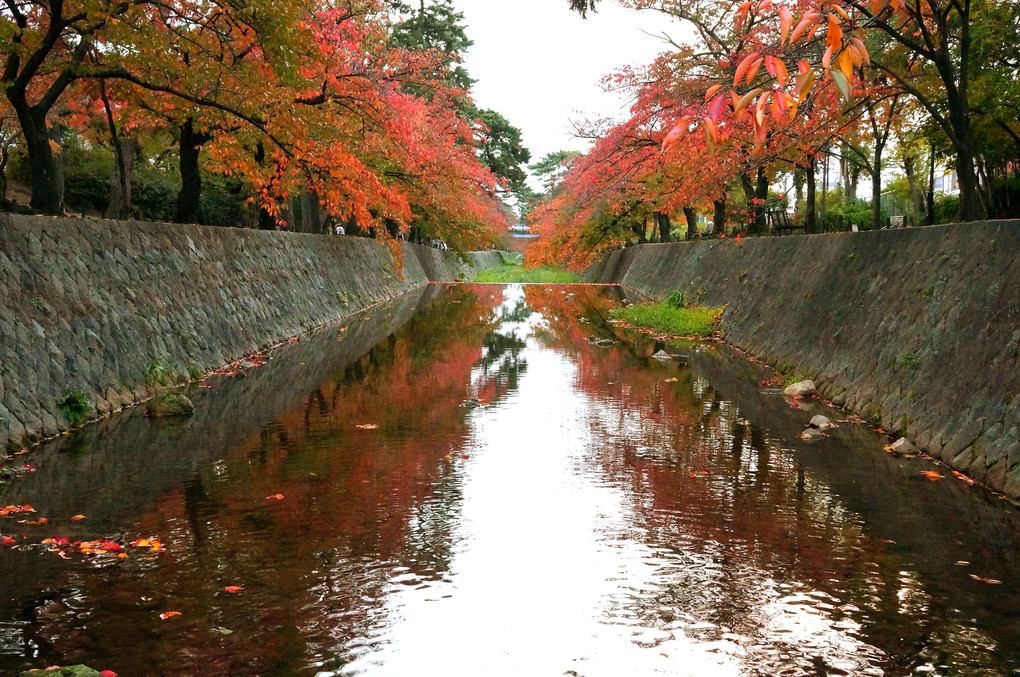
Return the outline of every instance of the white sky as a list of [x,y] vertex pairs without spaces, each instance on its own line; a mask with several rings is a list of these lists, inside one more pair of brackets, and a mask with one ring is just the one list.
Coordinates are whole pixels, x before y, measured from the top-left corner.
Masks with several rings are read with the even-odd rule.
[[648,64],[668,46],[655,36],[665,32],[677,37],[676,24],[670,25],[662,13],[625,10],[610,0],[602,0],[598,12],[584,19],[568,9],[568,0],[516,0],[512,3],[489,0],[453,0],[457,10],[463,13],[467,36],[474,41],[464,64],[470,76],[476,80],[473,91],[477,105],[495,110],[522,131],[524,144],[532,152],[532,164],[548,153],[563,150],[587,150],[587,142],[573,137],[571,121],[603,117],[622,117],[627,108],[618,95],[602,92],[599,83],[601,77],[623,66]]

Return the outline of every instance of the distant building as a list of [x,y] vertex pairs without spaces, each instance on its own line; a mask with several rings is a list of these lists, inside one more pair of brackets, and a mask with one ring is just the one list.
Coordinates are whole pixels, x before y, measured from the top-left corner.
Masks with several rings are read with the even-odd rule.
[[530,234],[530,227],[522,224],[516,224],[508,227],[508,231],[515,234]]

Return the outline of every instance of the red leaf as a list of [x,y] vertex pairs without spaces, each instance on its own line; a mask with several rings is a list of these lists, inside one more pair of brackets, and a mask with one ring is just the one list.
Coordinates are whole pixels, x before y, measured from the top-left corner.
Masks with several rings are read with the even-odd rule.
[[224,591],[232,593],[238,592],[244,590],[243,586],[233,585],[224,587]]
[[746,75],[751,66],[759,56],[759,52],[751,52],[745,56],[738,65],[734,77],[733,85],[735,88]]
[[176,616],[182,615],[181,612],[175,611],[168,611],[160,614],[160,618],[163,620]]
[[77,521],[79,520],[86,519],[84,515],[79,514],[69,518],[73,521]]
[[780,19],[781,35],[781,44],[785,44],[788,37],[792,19],[791,13],[787,7],[781,6],[778,11]]
[[794,43],[810,26],[812,22],[806,18],[800,21],[794,29],[790,37],[790,44]]

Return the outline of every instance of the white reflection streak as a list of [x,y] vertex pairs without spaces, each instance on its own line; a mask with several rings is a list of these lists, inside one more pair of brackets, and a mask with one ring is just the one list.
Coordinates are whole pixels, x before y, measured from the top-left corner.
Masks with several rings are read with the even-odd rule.
[[574,390],[576,367],[552,350],[541,350],[532,338],[527,355],[530,367],[516,392],[497,408],[473,410],[471,442],[465,450],[462,522],[454,537],[460,544],[451,564],[450,582],[412,588],[394,584],[387,598],[385,614],[392,622],[374,643],[376,650],[346,667],[344,674],[407,675],[428,672],[452,677],[486,675],[501,676],[578,674],[587,677],[618,677],[622,675],[737,675],[728,656],[714,653],[677,633],[606,622],[609,605],[650,585],[655,571],[645,565],[646,547],[621,535],[633,521],[623,488],[608,486],[584,463],[584,454],[593,442],[585,410],[592,404]]

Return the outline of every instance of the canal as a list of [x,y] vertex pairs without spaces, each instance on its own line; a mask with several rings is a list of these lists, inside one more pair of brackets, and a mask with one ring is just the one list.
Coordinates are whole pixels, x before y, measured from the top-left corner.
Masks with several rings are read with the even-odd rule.
[[[609,321],[624,292],[616,286],[433,285],[279,347],[189,387],[198,411],[188,419],[148,420],[137,407],[7,460],[0,497],[0,673],[81,663],[122,675],[469,675],[618,677],[624,675],[1006,675],[1020,672],[1019,519],[1014,506],[923,458],[894,458],[883,450],[887,437],[821,401],[789,399],[768,382],[773,372],[731,346],[652,337]],[[809,419],[820,412],[840,424],[819,442],[799,439]],[[674,358],[652,358],[662,348]]]

